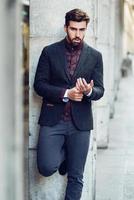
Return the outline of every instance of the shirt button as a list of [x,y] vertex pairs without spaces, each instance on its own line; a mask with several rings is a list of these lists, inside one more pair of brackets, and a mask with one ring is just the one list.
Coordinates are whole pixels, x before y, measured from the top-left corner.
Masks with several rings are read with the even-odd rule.
[[70,115],[66,112],[65,115],[66,116]]

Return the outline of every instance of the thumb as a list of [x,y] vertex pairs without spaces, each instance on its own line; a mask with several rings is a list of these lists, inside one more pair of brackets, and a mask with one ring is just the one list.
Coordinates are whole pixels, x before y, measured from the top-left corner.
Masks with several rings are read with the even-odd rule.
[[91,87],[95,86],[94,85],[94,81],[92,79],[90,82]]

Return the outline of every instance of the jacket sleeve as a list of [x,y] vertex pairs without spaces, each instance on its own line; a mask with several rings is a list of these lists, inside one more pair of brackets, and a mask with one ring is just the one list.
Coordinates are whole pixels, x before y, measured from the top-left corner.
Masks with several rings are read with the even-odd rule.
[[62,102],[64,88],[58,87],[54,85],[50,84],[50,80],[51,76],[50,71],[50,63],[48,54],[47,49],[47,47],[45,47],[42,52],[39,59],[35,76],[34,83],[34,89],[38,95],[42,97],[48,101],[55,103],[63,103],[63,100]]
[[101,98],[102,97],[104,93],[103,78],[103,62],[101,53],[98,52],[97,62],[95,67],[94,68],[91,76],[91,80],[95,81],[94,82],[94,85],[92,89],[92,94],[88,97],[85,98],[89,101],[93,100],[97,100]]

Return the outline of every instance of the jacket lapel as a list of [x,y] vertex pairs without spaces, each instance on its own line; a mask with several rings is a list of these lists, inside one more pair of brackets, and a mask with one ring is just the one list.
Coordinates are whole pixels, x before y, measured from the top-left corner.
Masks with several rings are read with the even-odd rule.
[[71,78],[67,70],[67,61],[66,54],[65,50],[66,52],[64,40],[62,40],[60,45],[59,52],[60,58],[59,58],[64,69],[65,74],[68,80],[71,81]]
[[[73,77],[79,77],[79,75],[84,69],[84,62],[86,59],[88,55],[89,57],[89,51],[88,47],[86,43],[83,44],[83,49],[82,49],[79,61],[75,71]],[[88,50],[88,54],[87,52]]]
[[89,46],[84,42],[82,51],[81,52],[80,58],[77,66],[74,73],[72,79],[70,76],[67,70],[67,60],[65,50],[66,52],[64,40],[63,39],[60,43],[60,45],[58,49],[57,50],[57,55],[58,53],[60,57],[59,57],[61,65],[62,66],[63,66],[65,74],[66,77],[69,82],[72,82],[74,78],[75,78],[79,77],[83,70],[85,70],[85,66],[86,67],[84,63],[88,56],[90,56],[91,49],[87,47]]

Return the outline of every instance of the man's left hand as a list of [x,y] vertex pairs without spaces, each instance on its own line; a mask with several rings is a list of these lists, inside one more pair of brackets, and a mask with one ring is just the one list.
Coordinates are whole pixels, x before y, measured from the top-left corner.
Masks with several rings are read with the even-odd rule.
[[94,84],[93,80],[89,81],[91,82],[89,83],[88,84],[84,78],[78,78],[76,84],[76,86],[77,90],[78,90],[83,93],[87,95],[89,92],[90,94],[91,89],[93,88]]

